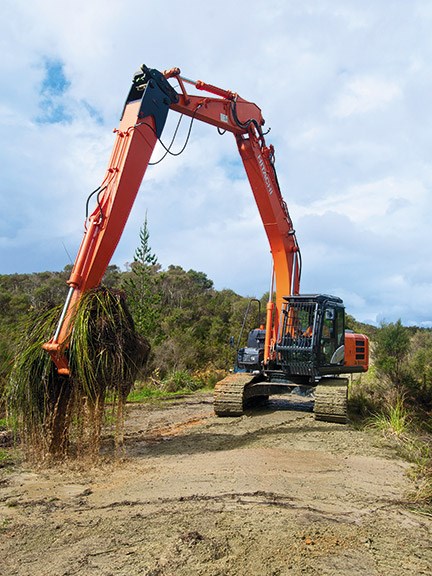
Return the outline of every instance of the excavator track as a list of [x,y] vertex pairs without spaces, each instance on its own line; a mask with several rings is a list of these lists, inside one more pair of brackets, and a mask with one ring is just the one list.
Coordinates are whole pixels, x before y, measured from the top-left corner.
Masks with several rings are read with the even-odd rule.
[[314,394],[315,396],[315,404],[314,409],[315,419],[321,421],[341,423],[346,424],[348,420],[347,403],[348,383],[348,379],[344,378],[330,378],[322,381],[322,383],[316,386]]
[[[214,395],[214,411],[217,416],[229,416],[233,417],[242,415],[247,401],[255,397],[265,397],[275,393],[279,390],[267,382],[261,382],[255,377],[247,373],[233,373],[222,380],[215,386]],[[314,389],[315,401],[314,408],[315,420],[340,423],[346,424],[348,420],[347,407],[348,378],[327,378]]]
[[244,404],[245,396],[244,392],[247,385],[255,379],[250,373],[235,373],[228,376],[216,384],[214,392],[214,411],[217,416],[242,416],[244,409]]

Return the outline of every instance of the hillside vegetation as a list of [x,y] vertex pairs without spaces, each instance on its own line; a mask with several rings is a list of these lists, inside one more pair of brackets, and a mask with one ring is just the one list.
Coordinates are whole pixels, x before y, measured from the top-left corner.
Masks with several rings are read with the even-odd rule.
[[[234,350],[229,341],[237,340],[249,300],[228,289],[217,291],[206,274],[172,265],[163,271],[150,247],[146,221],[140,234],[140,244],[128,269],[124,272],[115,266],[110,266],[105,274],[104,285],[125,295],[137,332],[148,340],[151,346],[151,354],[137,377],[138,388],[144,391],[143,395],[189,390],[212,385],[232,367],[234,360]],[[413,327],[404,327],[401,322],[383,324],[377,328],[356,322],[354,318],[347,314],[347,327],[367,334],[371,338],[372,366],[369,373],[353,380],[350,389],[350,404],[352,413],[380,428],[399,443],[408,457],[415,460],[424,473],[431,474],[430,419],[432,407],[432,331]],[[48,311],[63,304],[70,270],[68,265],[63,271],[26,274],[0,275],[0,391],[2,398],[2,418],[5,413],[5,394],[15,355],[21,341],[26,338],[29,326]],[[257,313],[246,330],[260,322]],[[263,312],[268,295],[263,295],[261,302]]]
[[[178,266],[171,266],[165,271],[157,265],[145,266],[135,261],[127,272],[122,272],[115,266],[109,267],[104,280],[104,285],[124,292],[138,332],[150,341],[152,353],[144,372],[140,377],[162,380],[174,372],[185,371],[225,370],[233,364],[233,350],[230,344],[230,336],[238,336],[249,299],[238,295],[231,290],[215,291],[212,281],[203,273],[192,270],[186,271]],[[49,272],[29,274],[0,275],[0,378],[4,389],[18,344],[25,336],[28,326],[50,309],[63,304],[67,290],[66,283],[70,271],[68,266],[61,272]],[[259,320],[255,314],[254,323]]]

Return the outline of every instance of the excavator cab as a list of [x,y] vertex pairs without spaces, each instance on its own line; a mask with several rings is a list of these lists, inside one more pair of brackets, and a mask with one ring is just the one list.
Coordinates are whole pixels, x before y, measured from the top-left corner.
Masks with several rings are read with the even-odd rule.
[[285,297],[282,307],[279,333],[275,347],[276,355],[276,364],[287,377],[307,377],[312,384],[323,376],[328,375],[366,371],[368,362],[368,339],[362,335],[345,332],[345,310],[342,300],[338,297],[327,295],[298,295]]

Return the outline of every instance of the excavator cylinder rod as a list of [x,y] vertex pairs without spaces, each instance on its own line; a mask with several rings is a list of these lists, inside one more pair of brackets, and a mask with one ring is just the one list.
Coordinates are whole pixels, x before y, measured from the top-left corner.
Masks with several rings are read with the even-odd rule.
[[199,90],[205,91],[229,100],[235,100],[237,97],[237,93],[217,87],[211,84],[206,83],[200,80],[196,81],[181,75],[179,68],[173,68],[163,72],[164,77],[167,79],[176,77],[179,81],[184,82],[190,84],[194,86]]
[[237,94],[231,91],[222,89],[210,84],[208,84],[202,81],[198,80],[195,85],[197,89],[208,92],[229,100],[234,100],[237,98]]

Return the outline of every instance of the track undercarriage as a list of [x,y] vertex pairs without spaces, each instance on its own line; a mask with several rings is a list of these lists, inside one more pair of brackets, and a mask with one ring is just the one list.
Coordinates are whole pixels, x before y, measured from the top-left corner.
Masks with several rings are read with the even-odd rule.
[[[267,400],[269,396],[288,392],[298,385],[292,382],[271,382],[261,375],[255,376],[250,373],[233,373],[219,382],[215,387],[214,398],[214,406],[215,414],[219,416],[241,416],[244,412],[246,405],[252,401],[257,402]],[[328,422],[346,423],[348,419],[347,410],[347,400],[348,378],[324,378],[314,388],[314,409],[315,419]]]

